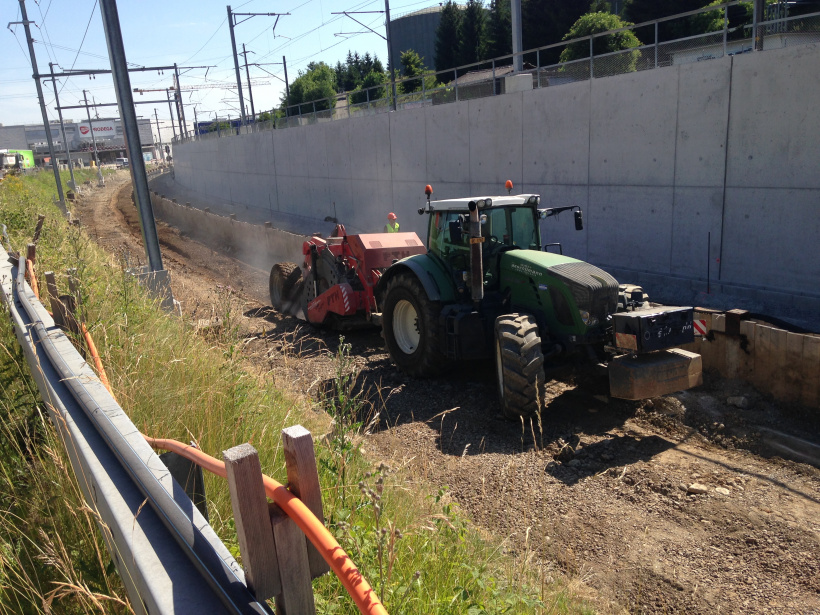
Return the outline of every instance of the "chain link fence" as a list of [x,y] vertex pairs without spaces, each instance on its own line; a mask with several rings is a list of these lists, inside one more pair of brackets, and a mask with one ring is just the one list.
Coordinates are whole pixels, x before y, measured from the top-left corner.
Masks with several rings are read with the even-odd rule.
[[[788,17],[785,2],[770,5],[761,19],[746,13],[747,2],[734,1],[650,22],[644,23],[526,51],[520,54],[524,70],[514,71],[514,55],[395,81],[395,105],[390,83],[288,107],[284,117],[218,130],[174,141],[179,142],[303,126],[356,117],[370,116],[396,110],[411,109],[500,95],[514,90],[548,87],[664,67],[704,61],[756,50],[769,50],[820,42],[820,12]],[[627,39],[638,44],[629,48],[600,52],[622,46]],[[530,75],[533,84],[521,83],[521,75]],[[680,34],[699,30],[698,34],[686,36]]]

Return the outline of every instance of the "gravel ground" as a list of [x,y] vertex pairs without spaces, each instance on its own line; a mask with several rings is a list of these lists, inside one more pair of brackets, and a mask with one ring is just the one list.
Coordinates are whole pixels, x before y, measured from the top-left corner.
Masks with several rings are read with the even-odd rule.
[[[820,429],[817,412],[774,403],[743,383],[724,381],[708,374],[703,388],[638,403],[608,398],[605,381],[570,370],[544,386],[542,422],[523,425],[503,421],[496,402],[492,367],[483,363],[469,364],[434,380],[409,379],[393,368],[378,330],[346,332],[358,379],[374,428],[362,445],[375,461],[384,460],[421,483],[448,487],[452,498],[479,529],[501,542],[506,550],[585,584],[601,612],[660,613],[820,613],[820,461],[796,450],[816,450]],[[160,224],[159,233],[174,292],[188,318],[197,320],[225,313],[226,302],[243,308],[236,322],[244,336],[247,359],[288,389],[316,397],[329,386],[335,370],[338,332],[316,330],[268,308],[267,272],[255,270],[218,252],[220,246],[205,246],[187,239],[180,231]],[[92,236],[111,251],[128,252],[135,261],[142,253],[126,174],[80,200],[79,217]],[[794,449],[794,461],[773,455]]]

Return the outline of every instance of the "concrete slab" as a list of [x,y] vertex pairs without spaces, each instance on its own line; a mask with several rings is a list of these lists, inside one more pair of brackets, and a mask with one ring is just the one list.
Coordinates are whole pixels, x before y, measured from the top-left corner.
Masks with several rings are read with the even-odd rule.
[[326,137],[325,142],[327,150],[327,155],[328,165],[327,176],[333,178],[350,179],[351,175],[351,165],[355,162],[350,159],[350,145],[349,141],[350,129],[350,122],[344,121],[335,121],[328,124],[323,124],[321,128],[325,133]]
[[567,84],[559,88],[543,88],[523,93],[523,154],[522,179],[524,184],[572,184],[587,185],[588,179],[590,100],[590,82]]
[[323,125],[318,124],[304,129],[305,137],[305,144],[308,161],[306,169],[308,176],[312,178],[327,178],[328,172],[327,135]]
[[615,78],[598,79],[591,82],[590,139],[590,184],[597,185],[672,186],[674,181],[675,139],[677,116],[678,70],[674,67],[626,74]]
[[469,180],[474,186],[480,183],[495,183],[501,187],[509,179],[515,184],[522,184],[522,160],[523,93],[506,95],[472,100],[468,102],[470,149]]

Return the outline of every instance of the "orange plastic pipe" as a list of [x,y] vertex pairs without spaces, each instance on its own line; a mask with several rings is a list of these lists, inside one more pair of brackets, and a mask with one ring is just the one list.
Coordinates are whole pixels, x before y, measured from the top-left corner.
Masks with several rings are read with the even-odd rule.
[[114,396],[113,392],[102,362],[97,350],[96,346],[85,324],[86,323],[81,323],[81,329],[90,353],[94,361],[100,380],[112,396]]
[[[270,477],[263,475],[263,483],[266,493],[299,527],[331,567],[350,595],[363,615],[387,615],[387,612],[373,589],[359,571],[353,562],[319,519],[305,506],[303,502],[287,490],[287,488]],[[189,445],[174,440],[164,439],[156,439],[144,436],[147,442],[153,447],[175,452],[217,475],[227,479],[227,474],[224,462],[218,460]]]

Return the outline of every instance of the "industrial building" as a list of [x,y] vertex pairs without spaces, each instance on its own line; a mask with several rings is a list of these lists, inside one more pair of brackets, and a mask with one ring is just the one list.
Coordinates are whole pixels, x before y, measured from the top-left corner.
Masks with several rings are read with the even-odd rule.
[[[92,129],[101,164],[113,163],[115,158],[127,157],[122,124],[119,118],[101,118],[92,120],[91,124],[86,120],[79,122],[64,120],[65,138],[73,161],[84,166],[88,166],[93,159],[93,144],[91,134]],[[36,165],[41,166],[50,160],[47,138],[42,124],[0,126],[0,149],[20,149],[33,151]],[[144,158],[148,161],[161,157],[159,144],[155,142],[150,119],[138,119],[140,139]],[[51,122],[49,126],[58,162],[67,163],[68,159],[59,122]]]
[[401,71],[402,67],[400,61],[401,53],[411,49],[418,53],[427,69],[433,70],[435,66],[435,51],[436,31],[440,22],[443,6],[438,5],[413,12],[391,19],[390,24],[391,45],[397,71]]

